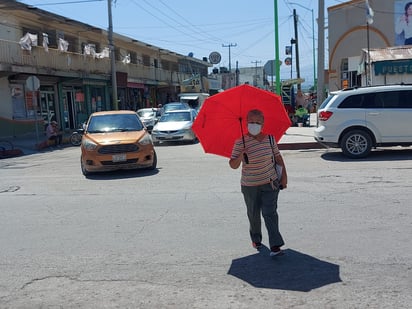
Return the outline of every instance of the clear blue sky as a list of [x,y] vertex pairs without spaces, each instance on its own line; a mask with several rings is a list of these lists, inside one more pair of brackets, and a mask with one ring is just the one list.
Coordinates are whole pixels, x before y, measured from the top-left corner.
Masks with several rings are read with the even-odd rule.
[[[263,66],[267,61],[275,58],[274,11],[274,0],[210,0],[206,1],[182,0],[112,0],[113,4],[112,11],[114,32],[166,49],[185,55],[193,53],[196,58],[208,57],[212,51],[218,51],[222,56],[222,61],[216,67],[223,66],[229,67],[229,48],[221,45],[237,44],[231,48],[231,67],[235,69],[237,61],[240,67],[248,67]],[[278,0],[279,40],[279,54],[282,61],[286,58],[285,47],[294,36],[293,9],[296,9],[299,19],[298,27],[301,76],[309,84],[313,84],[312,27],[312,8],[314,13],[315,25],[315,45],[317,49],[317,32],[318,0]],[[108,28],[108,0],[25,0],[21,2],[104,29]],[[290,79],[290,66],[281,65],[281,79]],[[337,0],[325,0],[325,18],[327,18],[327,7],[345,2]],[[296,71],[293,65],[292,77],[296,79]]]

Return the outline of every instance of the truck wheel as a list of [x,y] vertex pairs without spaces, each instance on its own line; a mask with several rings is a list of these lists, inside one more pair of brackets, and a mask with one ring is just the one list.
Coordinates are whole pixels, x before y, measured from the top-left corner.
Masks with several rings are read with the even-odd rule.
[[353,159],[362,158],[368,156],[371,150],[372,146],[372,140],[369,134],[362,130],[353,130],[346,133],[343,137],[341,143],[341,148],[344,155],[350,158],[355,158]]

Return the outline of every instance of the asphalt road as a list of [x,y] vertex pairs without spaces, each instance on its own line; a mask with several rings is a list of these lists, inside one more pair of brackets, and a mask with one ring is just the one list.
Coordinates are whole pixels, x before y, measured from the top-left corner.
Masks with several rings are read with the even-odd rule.
[[[282,151],[289,173],[289,188],[281,192],[279,204],[280,227],[286,243],[286,255],[270,259],[268,249],[257,252],[250,245],[246,213],[239,186],[239,170],[231,170],[225,158],[204,154],[200,145],[157,146],[159,170],[106,173],[86,178],[82,176],[79,164],[79,148],[73,147],[20,157],[0,160],[0,308],[412,308],[412,248],[410,238],[412,234],[412,183],[411,150],[393,149],[373,152],[367,159],[354,161],[344,158],[338,150],[294,150]],[[265,229],[263,243],[268,244]]]

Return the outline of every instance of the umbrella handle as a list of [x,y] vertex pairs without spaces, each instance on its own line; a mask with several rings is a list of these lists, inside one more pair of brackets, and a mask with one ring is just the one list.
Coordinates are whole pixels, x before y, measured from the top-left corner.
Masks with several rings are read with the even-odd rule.
[[[245,142],[243,130],[242,125],[242,119],[243,118],[239,117],[240,126],[242,137],[242,139],[244,147],[245,149]],[[246,153],[243,153],[243,158],[246,164],[250,163],[249,162],[248,157]]]

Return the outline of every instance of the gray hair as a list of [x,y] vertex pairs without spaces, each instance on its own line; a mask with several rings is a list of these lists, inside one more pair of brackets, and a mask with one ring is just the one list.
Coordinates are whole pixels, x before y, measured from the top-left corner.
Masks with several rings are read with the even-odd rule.
[[249,119],[250,116],[258,116],[262,118],[262,120],[264,120],[264,116],[263,112],[257,109],[252,109],[254,110],[250,110],[247,115],[247,119]]

